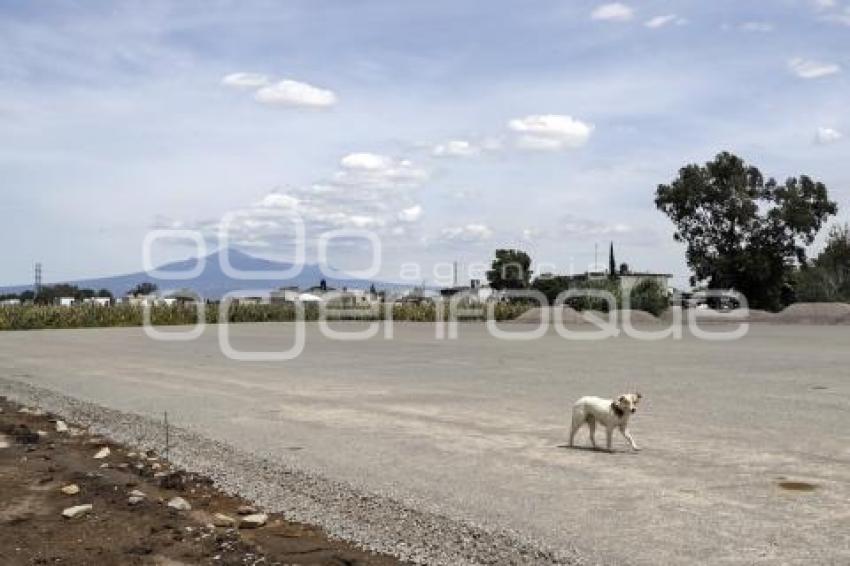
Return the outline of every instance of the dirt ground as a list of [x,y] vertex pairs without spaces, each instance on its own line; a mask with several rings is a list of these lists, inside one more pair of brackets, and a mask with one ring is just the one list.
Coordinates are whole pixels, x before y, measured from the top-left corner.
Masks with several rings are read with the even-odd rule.
[[[265,526],[251,529],[213,526],[213,515],[220,512],[238,521],[247,502],[221,494],[204,478],[169,469],[168,463],[154,453],[137,453],[130,447],[115,445],[68,424],[68,432],[57,432],[57,416],[31,411],[0,398],[0,565],[60,564],[65,565],[153,565],[171,566],[204,564],[227,565],[358,565],[385,566],[401,564],[395,559],[364,552],[342,542],[329,540],[320,530],[270,514]],[[91,503],[93,509],[82,517],[63,518],[63,509]],[[191,510],[181,512],[166,505],[176,495],[190,502]],[[146,494],[143,500],[131,505],[128,494],[135,489]],[[80,492],[71,496],[62,492],[63,487],[76,483]],[[93,456],[104,447],[108,447],[111,455],[99,460]]]

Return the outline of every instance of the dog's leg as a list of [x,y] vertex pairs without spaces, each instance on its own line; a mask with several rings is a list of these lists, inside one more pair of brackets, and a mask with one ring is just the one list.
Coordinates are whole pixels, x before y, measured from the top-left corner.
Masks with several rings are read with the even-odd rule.
[[637,445],[628,429],[627,429],[625,424],[618,426],[621,432],[626,439],[630,444],[633,450],[637,451],[641,449]]
[[595,440],[596,420],[592,416],[587,418],[587,422],[589,429],[589,434],[591,443],[593,448],[597,448]]
[[582,424],[582,421],[577,419],[575,414],[572,420],[570,433],[569,438],[569,446],[572,447],[574,446],[574,438],[577,432],[580,428]]
[[613,427],[606,427],[606,441],[607,449],[609,452],[613,451],[612,448],[613,431]]

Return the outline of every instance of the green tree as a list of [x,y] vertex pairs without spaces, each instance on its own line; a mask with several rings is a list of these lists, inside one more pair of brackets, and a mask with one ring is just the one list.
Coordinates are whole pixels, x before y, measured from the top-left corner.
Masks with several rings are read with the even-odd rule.
[[525,289],[529,287],[532,273],[530,268],[531,260],[530,256],[521,250],[511,249],[498,249],[495,254],[495,258],[491,264],[491,268],[486,275],[491,287],[496,290],[509,289]]
[[826,302],[839,301],[850,302],[850,225],[832,226],[825,247],[811,265],[803,265],[797,275],[795,290],[799,300],[809,302]]
[[614,253],[613,242],[611,242],[609,252],[609,270],[608,272],[609,278],[616,278],[617,274],[616,263]]
[[837,212],[837,204],[829,200],[826,186],[806,176],[790,178],[782,185],[772,179],[765,180],[760,171],[733,154],[725,152],[703,166],[693,164],[683,167],[672,184],[657,186],[655,205],[672,220],[676,227],[674,238],[687,244],[687,263],[694,273],[694,282],[706,282],[710,289],[731,288],[745,294],[751,307],[777,309],[788,299],[788,285],[795,266],[805,262],[805,247],[811,244],[826,219]]
[[667,292],[658,281],[651,279],[645,279],[639,283],[631,290],[629,298],[631,309],[645,311],[658,316],[668,308],[670,303]]
[[138,284],[129,291],[128,294],[133,295],[149,295],[154,293],[158,290],[158,286],[156,284],[149,282],[143,282]]

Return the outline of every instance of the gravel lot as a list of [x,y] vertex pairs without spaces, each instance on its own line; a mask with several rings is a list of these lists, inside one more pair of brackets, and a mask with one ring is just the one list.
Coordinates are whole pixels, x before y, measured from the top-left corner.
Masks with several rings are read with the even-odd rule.
[[[99,424],[119,439],[160,445],[158,421],[164,410],[179,428],[172,460],[214,477],[223,487],[373,549],[431,563],[776,564],[842,564],[850,560],[850,450],[845,431],[850,422],[850,327],[753,325],[746,338],[733,342],[707,342],[686,335],[682,341],[643,342],[624,337],[598,342],[568,341],[553,332],[531,342],[495,340],[478,324],[461,325],[459,340],[435,340],[433,325],[396,324],[394,340],[330,341],[310,325],[304,354],[289,362],[234,362],[220,354],[215,327],[193,342],[154,342],[138,328],[0,333],[0,392]],[[646,398],[631,427],[643,451],[631,454],[622,439],[615,439],[616,454],[564,448],[570,404],[584,393],[611,396],[637,386]],[[291,324],[253,324],[232,326],[233,341],[243,349],[285,349],[292,342]]]

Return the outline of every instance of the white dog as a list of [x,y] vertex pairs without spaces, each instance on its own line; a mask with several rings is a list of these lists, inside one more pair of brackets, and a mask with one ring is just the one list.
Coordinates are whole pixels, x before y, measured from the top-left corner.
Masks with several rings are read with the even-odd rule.
[[617,427],[635,451],[639,449],[628,429],[628,423],[630,415],[636,412],[636,407],[642,397],[640,393],[629,393],[621,395],[616,401],[592,396],[586,396],[579,399],[573,406],[572,423],[569,441],[569,446],[573,446],[575,434],[586,423],[589,428],[591,444],[596,448],[595,435],[596,424],[599,423],[606,427],[607,450],[612,451],[612,439],[614,428]]

